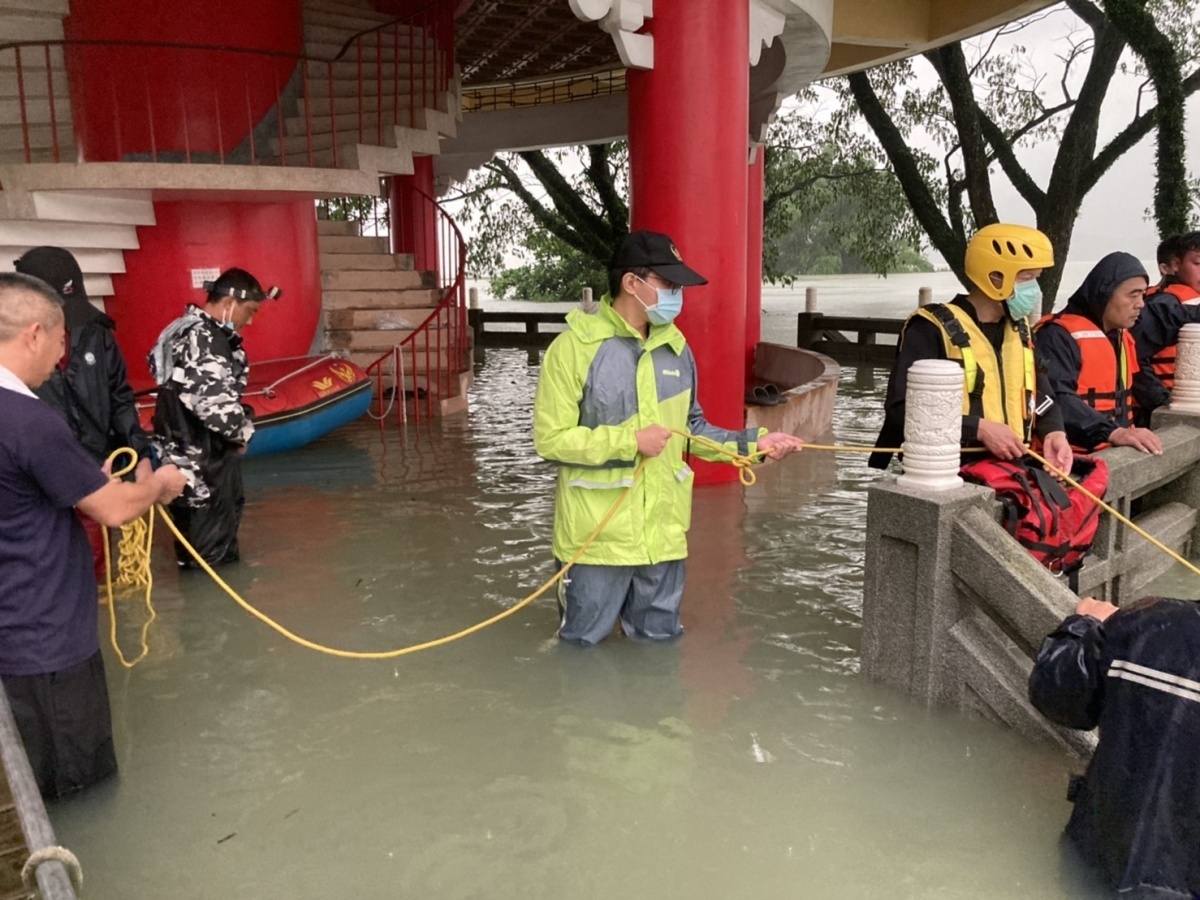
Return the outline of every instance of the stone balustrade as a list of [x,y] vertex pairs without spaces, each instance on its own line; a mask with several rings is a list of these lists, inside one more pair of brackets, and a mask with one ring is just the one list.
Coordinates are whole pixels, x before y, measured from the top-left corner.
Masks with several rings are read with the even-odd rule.
[[[1082,756],[1091,752],[1095,736],[1058,728],[1042,718],[1027,700],[1027,680],[1042,639],[1072,612],[1079,596],[1091,595],[1120,605],[1140,598],[1148,584],[1176,564],[1167,555],[1105,512],[1090,553],[1077,576],[1077,593],[1033,559],[1000,525],[1000,505],[988,488],[967,484],[931,483],[908,452],[902,477],[882,480],[869,491],[864,588],[862,658],[865,675],[894,686],[925,706],[948,706],[976,712],[1034,738],[1050,741]],[[1187,557],[1195,544],[1200,493],[1200,415],[1173,408],[1156,412],[1153,425],[1163,442],[1163,455],[1154,457],[1123,446],[1100,451],[1111,473],[1106,501],[1169,547]],[[918,432],[933,434],[930,416],[938,401],[922,400],[915,406],[908,400],[920,423],[906,429],[906,449],[921,445]],[[1200,341],[1180,346],[1181,355],[1200,350]],[[1175,398],[1190,401],[1186,379]],[[921,448],[926,461],[939,455],[937,449]],[[1185,363],[1178,369],[1186,377],[1189,370]]]

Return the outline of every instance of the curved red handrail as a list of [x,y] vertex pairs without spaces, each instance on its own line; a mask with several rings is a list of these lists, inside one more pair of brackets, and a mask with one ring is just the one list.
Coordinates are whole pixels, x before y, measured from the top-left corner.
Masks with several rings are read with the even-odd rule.
[[[414,190],[426,214],[432,212],[434,221],[433,234],[417,229],[415,244],[432,248],[436,258],[438,284],[443,291],[438,303],[425,319],[406,337],[365,367],[366,371],[375,378],[382,422],[385,367],[390,360],[395,363],[393,389],[401,399],[406,392],[405,381],[411,377],[414,417],[433,416],[434,404],[457,394],[454,382],[469,366],[467,337],[465,276],[467,245],[453,217],[433,198],[419,190]],[[405,417],[407,401],[395,404],[399,418]],[[424,381],[424,398],[420,392],[420,381]],[[426,216],[417,216],[421,222],[427,221]]]

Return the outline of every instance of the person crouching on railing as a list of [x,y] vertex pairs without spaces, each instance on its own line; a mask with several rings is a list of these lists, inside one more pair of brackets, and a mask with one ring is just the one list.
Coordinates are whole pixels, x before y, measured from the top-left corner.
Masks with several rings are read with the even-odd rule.
[[1098,262],[1061,312],[1042,319],[1035,328],[1035,342],[1039,361],[1046,366],[1049,383],[1061,409],[1069,442],[1078,450],[1093,451],[1110,445],[1133,447],[1144,453],[1162,454],[1161,439],[1148,428],[1134,426],[1132,396],[1135,376],[1139,369],[1134,339],[1130,332],[1142,309],[1149,278],[1140,261],[1129,253],[1115,251]]
[[1070,844],[1107,886],[1123,897],[1200,897],[1200,769],[1194,757],[1200,742],[1200,605],[1190,600],[1147,598],[1121,608],[1088,597],[1044,640],[1029,680],[1029,699],[1051,722],[1082,731],[1099,727],[1099,741],[1084,777],[1072,779],[1067,798],[1075,805],[1065,832]]
[[[971,288],[945,304],[932,304],[915,311],[904,324],[885,399],[885,419],[876,447],[898,447],[904,438],[908,370],[917,360],[949,359],[964,367],[962,442],[964,448],[983,447],[999,460],[1014,461],[1024,456],[1026,444],[1035,436],[1043,441],[1043,455],[1056,467],[1069,473],[1074,458],[1048,381],[1037,370],[1027,317],[1038,310],[1042,298],[1037,279],[1043,270],[1055,264],[1050,240],[1042,232],[1021,225],[995,224],[980,229],[968,243],[963,264]],[[871,454],[868,465],[882,469],[888,466],[893,454],[882,451]],[[964,454],[964,464],[980,458],[978,454]]]

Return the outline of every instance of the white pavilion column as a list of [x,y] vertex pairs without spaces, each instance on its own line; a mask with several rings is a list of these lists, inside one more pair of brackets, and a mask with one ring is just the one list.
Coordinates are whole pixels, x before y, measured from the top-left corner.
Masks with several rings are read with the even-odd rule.
[[1183,326],[1179,334],[1175,367],[1175,378],[1169,410],[1190,413],[1200,413],[1200,324],[1188,324]]
[[913,364],[908,372],[903,467],[903,473],[897,480],[897,485],[929,491],[945,491],[963,484],[959,476],[964,376],[962,367],[950,360],[922,360]]

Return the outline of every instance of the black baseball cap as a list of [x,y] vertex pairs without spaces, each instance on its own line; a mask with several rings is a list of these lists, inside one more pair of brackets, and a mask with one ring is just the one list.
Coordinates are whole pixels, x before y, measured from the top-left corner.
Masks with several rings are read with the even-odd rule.
[[81,268],[73,255],[63,248],[50,246],[41,246],[29,250],[13,263],[17,272],[38,278],[50,285],[64,301],[75,298],[87,300]]
[[683,263],[680,253],[668,235],[649,231],[642,230],[632,232],[625,237],[613,258],[611,270],[618,271],[640,268],[647,268],[669,282],[685,286],[695,286],[707,284],[707,280]]

